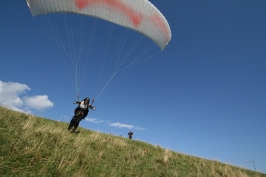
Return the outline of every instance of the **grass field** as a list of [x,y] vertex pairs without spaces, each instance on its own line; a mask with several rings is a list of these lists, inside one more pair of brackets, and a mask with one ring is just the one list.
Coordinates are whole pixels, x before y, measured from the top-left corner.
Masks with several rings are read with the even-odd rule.
[[266,174],[263,174],[216,161],[208,160],[175,152],[143,142],[117,136],[96,132],[81,128],[75,133],[70,133],[66,130],[69,124],[13,111],[0,107],[0,176],[39,176],[47,177],[51,176],[58,177],[63,176],[70,177],[180,177],[221,177],[266,177]]

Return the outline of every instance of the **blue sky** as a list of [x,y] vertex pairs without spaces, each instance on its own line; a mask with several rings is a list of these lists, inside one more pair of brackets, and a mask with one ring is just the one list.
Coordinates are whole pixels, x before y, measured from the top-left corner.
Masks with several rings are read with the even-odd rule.
[[[257,171],[266,172],[266,49],[266,1],[232,0],[215,1],[211,0],[170,1],[152,0],[151,2],[163,13],[171,27],[172,39],[163,52],[153,42],[137,33],[101,20],[75,15],[47,15],[32,17],[25,1],[1,0],[0,9],[0,104],[13,109],[18,110],[51,119],[69,122],[76,106],[71,103],[77,98],[76,93],[83,97],[98,98],[94,104],[98,110],[90,112],[86,120],[81,121],[80,126],[94,130],[127,137],[127,134],[131,129],[134,133],[133,139],[137,139],[182,153],[223,162],[249,169],[254,170],[251,160],[255,163]],[[81,59],[78,65],[78,82],[76,90],[75,76],[71,60],[61,54],[59,49],[53,41],[55,34],[64,44],[64,49],[69,49],[66,35],[66,29],[74,35],[75,48],[71,48],[78,53],[80,34],[84,34],[84,48]],[[146,60],[133,65],[118,73],[110,80],[114,73],[116,63],[122,64],[122,68],[126,67],[128,63],[144,52],[140,60]],[[124,64],[122,60],[128,53],[133,45],[139,47],[131,53]],[[118,60],[118,48],[121,56]],[[67,27],[63,24],[66,18]]]

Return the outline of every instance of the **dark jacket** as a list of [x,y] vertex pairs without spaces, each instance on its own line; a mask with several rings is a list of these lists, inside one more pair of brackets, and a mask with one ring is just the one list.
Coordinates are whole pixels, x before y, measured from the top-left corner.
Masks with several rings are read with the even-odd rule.
[[81,110],[83,114],[83,119],[88,115],[89,109],[95,110],[95,108],[91,105],[89,104],[91,103],[86,104],[85,108],[83,104],[84,101],[76,101],[72,104],[78,104],[78,106],[75,110],[74,112],[76,116],[76,114],[77,114],[79,110]]

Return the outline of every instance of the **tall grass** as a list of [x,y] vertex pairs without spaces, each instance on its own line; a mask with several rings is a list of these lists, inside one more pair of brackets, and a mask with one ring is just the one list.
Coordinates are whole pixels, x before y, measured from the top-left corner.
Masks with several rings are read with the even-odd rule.
[[215,161],[208,160],[171,151],[166,149],[139,141],[92,131],[81,128],[78,128],[78,133],[68,133],[67,128],[68,124],[13,111],[0,107],[0,176],[42,176],[47,177],[51,176],[94,177],[177,177],[204,177],[208,176],[215,177],[247,177],[251,176],[258,177],[266,177],[266,174],[259,173]]

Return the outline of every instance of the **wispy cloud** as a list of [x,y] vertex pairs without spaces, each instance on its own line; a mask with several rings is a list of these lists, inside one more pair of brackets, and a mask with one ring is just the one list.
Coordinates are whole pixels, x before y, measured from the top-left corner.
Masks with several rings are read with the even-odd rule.
[[105,122],[105,121],[94,118],[85,118],[85,122],[86,121],[94,123],[100,123]]
[[53,103],[49,100],[47,95],[41,95],[31,96],[33,97],[27,96],[21,97],[21,95],[31,90],[26,84],[17,83],[13,82],[2,82],[0,79],[0,105],[1,105],[8,108],[13,110],[27,113],[31,113],[31,109],[38,110],[45,110],[45,109],[53,107]]
[[110,123],[107,125],[114,127],[120,128],[135,129],[140,130],[144,130],[144,128],[135,126],[134,125],[124,124],[117,122],[115,123]]
[[126,124],[117,122],[115,123],[110,123],[110,121],[98,120],[100,119],[94,118],[85,118],[86,121],[94,123],[104,123],[108,126],[109,126],[117,128],[124,128],[134,130],[132,129],[140,130],[144,130],[144,128],[135,126],[133,125]]
[[109,126],[120,128],[123,128],[132,129],[135,127],[132,125],[124,124],[117,122],[115,123],[109,123]]

